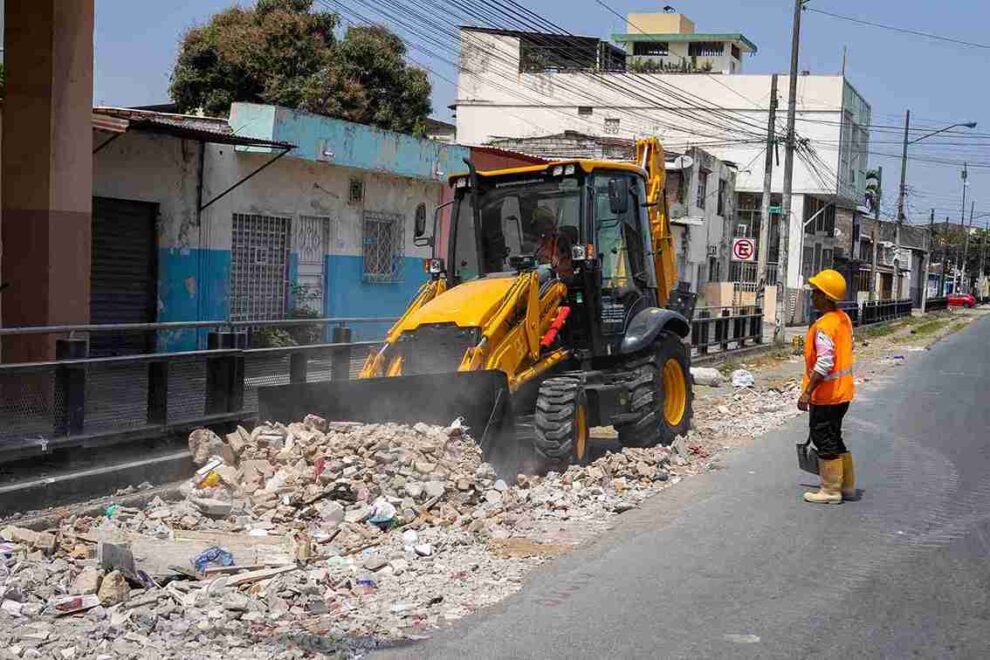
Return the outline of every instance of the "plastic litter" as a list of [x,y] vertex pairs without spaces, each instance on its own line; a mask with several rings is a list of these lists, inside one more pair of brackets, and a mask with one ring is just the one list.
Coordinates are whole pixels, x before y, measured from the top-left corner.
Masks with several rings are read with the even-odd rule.
[[117,513],[120,507],[116,504],[111,504],[106,507],[105,512],[106,517],[111,518]]
[[376,525],[382,528],[387,528],[395,518],[397,512],[396,507],[383,498],[378,498],[373,504],[372,515],[368,522]]
[[744,369],[738,369],[732,372],[732,385],[735,387],[752,387],[755,383],[755,379],[752,373]]
[[234,565],[234,557],[230,552],[218,546],[211,546],[198,554],[190,561],[198,573],[203,573],[208,566],[212,564],[219,566],[230,566]]
[[49,602],[49,606],[56,615],[65,615],[88,610],[100,605],[100,600],[98,595],[94,594],[86,595],[73,595],[57,597]]

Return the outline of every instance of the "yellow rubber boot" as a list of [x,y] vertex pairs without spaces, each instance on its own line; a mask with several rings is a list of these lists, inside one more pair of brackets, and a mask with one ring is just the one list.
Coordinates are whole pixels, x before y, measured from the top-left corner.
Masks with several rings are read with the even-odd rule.
[[841,504],[842,496],[843,462],[841,457],[829,460],[819,459],[819,470],[821,481],[821,489],[816,492],[808,492],[804,494],[804,500],[813,503]]
[[855,474],[852,456],[850,452],[846,452],[840,455],[842,462],[842,470],[841,493],[844,500],[854,500],[858,497],[855,485]]

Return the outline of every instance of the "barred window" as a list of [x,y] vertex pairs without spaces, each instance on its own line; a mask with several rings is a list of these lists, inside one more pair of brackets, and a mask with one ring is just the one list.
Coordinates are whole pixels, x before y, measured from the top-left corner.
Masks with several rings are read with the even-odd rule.
[[403,255],[404,238],[403,233],[403,216],[399,214],[371,211],[365,211],[363,217],[363,246],[364,280],[370,282],[389,283],[401,281],[401,262]]
[[234,321],[280,319],[285,317],[287,309],[290,218],[286,216],[275,216],[234,213],[233,217],[230,283],[230,319]]

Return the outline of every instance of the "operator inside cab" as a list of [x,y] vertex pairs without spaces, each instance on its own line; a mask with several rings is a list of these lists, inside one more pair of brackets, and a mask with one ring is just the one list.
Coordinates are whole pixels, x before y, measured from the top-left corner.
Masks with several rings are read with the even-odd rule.
[[576,233],[576,228],[567,226],[558,227],[553,212],[543,207],[537,207],[533,210],[532,219],[532,225],[535,233],[538,237],[535,253],[537,264],[547,266],[555,272],[559,278],[566,280],[572,278],[574,274],[574,268],[571,254],[574,237],[568,235],[569,230]]

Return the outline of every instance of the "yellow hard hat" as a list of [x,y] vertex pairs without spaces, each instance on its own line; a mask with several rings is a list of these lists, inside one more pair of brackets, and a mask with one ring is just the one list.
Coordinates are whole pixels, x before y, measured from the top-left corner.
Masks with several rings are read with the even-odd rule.
[[809,278],[808,283],[813,287],[821,291],[829,298],[834,301],[840,301],[844,299],[847,287],[845,278],[838,271],[831,269],[826,269],[821,271],[817,274]]

